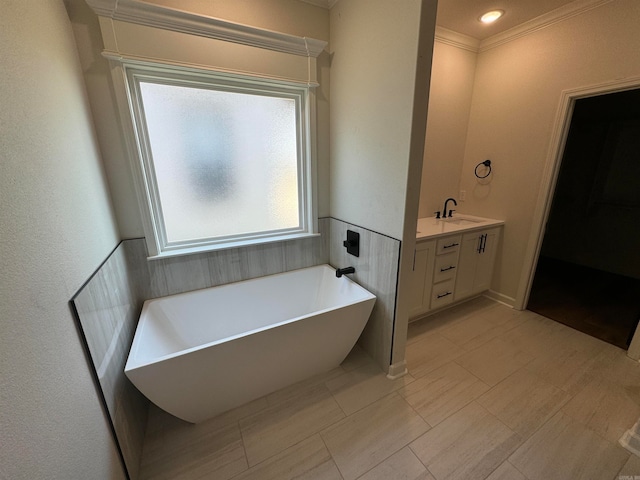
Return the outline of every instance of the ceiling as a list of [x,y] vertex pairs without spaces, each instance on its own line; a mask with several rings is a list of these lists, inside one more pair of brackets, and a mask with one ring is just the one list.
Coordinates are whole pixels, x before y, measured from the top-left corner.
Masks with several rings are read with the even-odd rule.
[[[497,34],[571,3],[582,4],[590,0],[438,0],[437,25],[474,38],[478,40],[482,40]],[[492,25],[481,24],[477,19],[487,11],[500,9],[505,11],[505,15]],[[330,8],[339,0],[301,0],[301,1],[325,8]]]
[[[497,34],[537,17],[575,1],[576,0],[438,0],[437,25],[481,40]],[[478,18],[487,11],[499,9],[506,11],[504,16],[491,25],[485,25],[479,22]]]

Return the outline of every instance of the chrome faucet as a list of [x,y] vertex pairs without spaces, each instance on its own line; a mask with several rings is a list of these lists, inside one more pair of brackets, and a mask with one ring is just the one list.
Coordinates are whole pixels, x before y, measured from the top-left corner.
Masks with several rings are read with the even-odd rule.
[[453,198],[449,198],[445,201],[442,214],[442,218],[452,217],[452,213],[456,210],[449,210],[449,212],[447,216],[447,211],[448,201],[452,201],[455,206],[457,206],[457,201]]

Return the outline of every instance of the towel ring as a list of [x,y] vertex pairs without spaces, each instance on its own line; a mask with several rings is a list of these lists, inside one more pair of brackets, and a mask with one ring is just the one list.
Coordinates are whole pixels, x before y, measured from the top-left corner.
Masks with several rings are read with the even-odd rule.
[[[486,160],[482,162],[481,162],[475,167],[475,171],[474,172],[476,177],[482,179],[488,177],[491,173],[491,160]],[[478,168],[482,165],[483,165],[488,168],[488,170],[484,176],[478,174]]]

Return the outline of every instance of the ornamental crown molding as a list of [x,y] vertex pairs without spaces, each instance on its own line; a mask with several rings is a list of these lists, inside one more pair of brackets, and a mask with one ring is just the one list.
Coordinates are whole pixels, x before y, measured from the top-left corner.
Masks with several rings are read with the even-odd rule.
[[479,52],[480,41],[477,39],[445,28],[440,26],[436,26],[435,33],[435,40],[441,43],[456,47],[465,50],[475,53]]
[[302,56],[317,57],[324,49],[328,42],[307,37],[301,37],[233,22],[213,17],[148,3],[141,0],[85,0],[97,15],[117,20],[179,32],[247,45]]
[[299,0],[302,1],[302,2],[321,7],[326,9],[330,9],[339,1],[337,0]]
[[614,0],[577,0],[570,3],[502,32],[492,36],[480,42],[479,48],[479,52],[482,52],[536,32],[542,29],[568,19],[582,14],[611,2]]

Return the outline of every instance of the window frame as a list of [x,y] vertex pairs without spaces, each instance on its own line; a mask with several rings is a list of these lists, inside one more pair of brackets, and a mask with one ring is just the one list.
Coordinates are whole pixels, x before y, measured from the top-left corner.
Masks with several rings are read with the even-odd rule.
[[[145,205],[141,205],[149,258],[158,258],[294,239],[318,235],[315,195],[315,94],[312,83],[292,82],[258,76],[178,66],[173,66],[134,62],[121,62],[122,70],[135,146],[135,163],[134,174],[141,191],[138,198]],[[230,92],[256,94],[294,100],[296,115],[296,132],[298,204],[298,226],[293,228],[229,235],[189,241],[169,242],[166,233],[148,133],[146,129],[140,83],[145,81],[166,85],[184,86]]]

